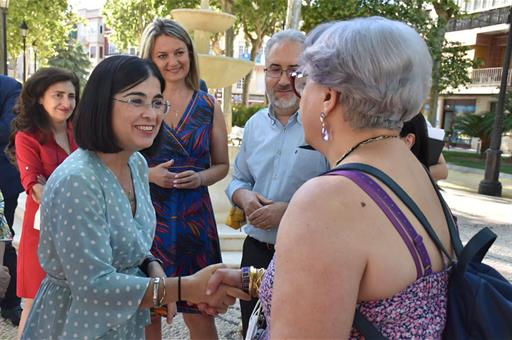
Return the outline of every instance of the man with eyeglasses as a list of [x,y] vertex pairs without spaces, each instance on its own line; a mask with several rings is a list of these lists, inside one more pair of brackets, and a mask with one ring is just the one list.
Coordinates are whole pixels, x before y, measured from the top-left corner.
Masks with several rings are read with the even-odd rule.
[[[299,98],[295,95],[291,82],[291,74],[297,70],[305,39],[304,33],[294,30],[286,30],[276,33],[268,42],[265,49],[265,78],[266,92],[270,105],[254,114],[246,123],[242,144],[234,165],[233,177],[226,191],[230,201],[244,211],[248,223],[243,229],[247,236],[244,242],[241,266],[246,267],[266,268],[273,257],[277,231],[281,219],[293,194],[307,180],[329,170],[329,163],[318,151],[300,147],[305,145],[304,134],[299,110]],[[249,318],[257,300],[247,301],[240,301],[241,305],[243,333],[245,338]]]

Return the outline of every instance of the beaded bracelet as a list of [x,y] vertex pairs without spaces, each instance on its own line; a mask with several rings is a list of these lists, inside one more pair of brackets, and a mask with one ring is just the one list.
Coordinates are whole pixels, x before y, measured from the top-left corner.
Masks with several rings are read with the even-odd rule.
[[248,292],[249,292],[250,276],[249,277],[250,268],[248,267],[242,267],[241,270],[241,282],[242,286],[241,287],[243,291]]

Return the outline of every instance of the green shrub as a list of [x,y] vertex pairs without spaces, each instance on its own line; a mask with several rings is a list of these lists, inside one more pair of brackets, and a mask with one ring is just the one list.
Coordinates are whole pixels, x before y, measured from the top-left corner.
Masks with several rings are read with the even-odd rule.
[[248,119],[255,113],[266,106],[262,105],[258,105],[246,106],[242,104],[238,104],[233,106],[232,111],[232,125],[235,126],[244,127]]

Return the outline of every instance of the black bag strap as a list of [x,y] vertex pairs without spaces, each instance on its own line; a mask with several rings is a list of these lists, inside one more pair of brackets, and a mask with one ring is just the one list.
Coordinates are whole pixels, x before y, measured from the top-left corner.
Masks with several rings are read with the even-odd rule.
[[459,235],[458,229],[450,209],[449,208],[440,191],[439,187],[436,182],[433,178],[429,170],[424,166],[424,168],[435,190],[444,212],[446,219],[450,236],[455,253],[458,259],[460,257],[464,247],[460,238],[460,233]]
[[465,271],[466,267],[469,262],[481,262],[491,246],[498,236],[487,227],[486,227],[481,230],[474,236],[470,239],[464,248],[458,260],[458,266],[460,270]]
[[486,226],[470,239],[465,246],[463,245],[455,222],[447,204],[440,192],[439,188],[428,169],[425,169],[436,191],[446,216],[453,247],[458,259],[459,270],[465,271],[467,264],[472,261],[480,263],[498,236],[487,227]]
[[[404,190],[392,179],[386,174],[380,170],[370,165],[359,163],[349,163],[336,168],[336,170],[357,170],[372,175],[381,181],[395,193],[400,199],[411,211],[422,225],[439,250],[453,263],[453,260],[426,218],[425,216],[416,204]],[[453,224],[453,229],[456,228],[452,216],[448,209],[444,207],[446,204],[438,191],[439,190],[435,185],[435,189],[440,198],[448,225],[450,230],[450,219]],[[455,229],[454,232],[456,236],[456,239],[460,241],[457,230]],[[452,231],[449,232],[452,239],[452,243],[454,243],[452,236]]]
[[357,329],[366,339],[384,340],[386,339],[368,319],[363,315],[362,315],[360,311],[356,309],[353,323],[353,327]]

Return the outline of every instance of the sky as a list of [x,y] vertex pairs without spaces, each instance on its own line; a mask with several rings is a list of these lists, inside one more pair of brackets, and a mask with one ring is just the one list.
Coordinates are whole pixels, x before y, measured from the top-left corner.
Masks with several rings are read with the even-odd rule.
[[91,9],[102,8],[105,2],[105,0],[68,0],[68,3],[76,10],[84,8]]

